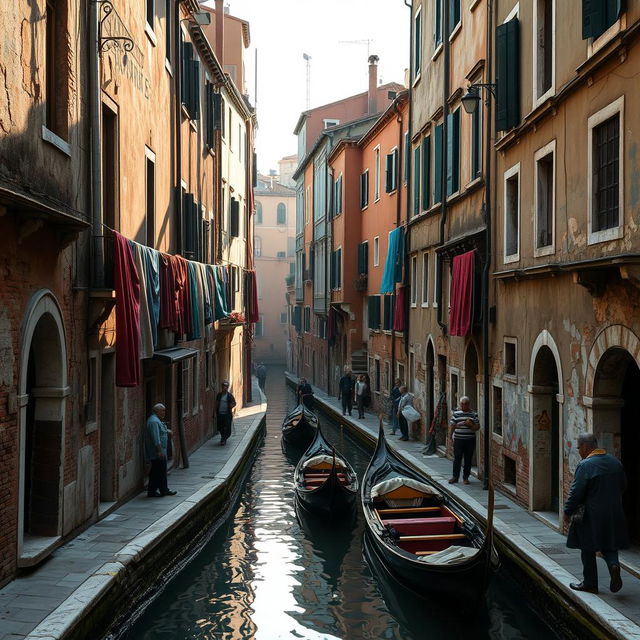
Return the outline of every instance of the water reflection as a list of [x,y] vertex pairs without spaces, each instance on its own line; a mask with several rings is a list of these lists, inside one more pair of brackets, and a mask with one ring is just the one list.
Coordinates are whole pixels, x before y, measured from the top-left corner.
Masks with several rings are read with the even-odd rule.
[[[454,602],[449,609],[420,599],[383,573],[385,568],[363,562],[363,538],[364,524],[359,514],[338,526],[302,511],[296,516],[293,488],[293,469],[301,452],[280,449],[280,422],[294,401],[291,393],[271,392],[266,441],[243,491],[236,512],[189,565],[171,583],[132,628],[120,637],[134,640],[179,639],[210,640],[286,640],[302,638],[312,640],[407,640],[481,638],[512,640],[536,637],[553,639],[553,633],[527,607],[522,593],[506,577],[495,581],[487,593],[487,606],[474,618],[459,619]],[[323,422],[323,430],[361,477],[371,455],[348,437],[339,426]]]

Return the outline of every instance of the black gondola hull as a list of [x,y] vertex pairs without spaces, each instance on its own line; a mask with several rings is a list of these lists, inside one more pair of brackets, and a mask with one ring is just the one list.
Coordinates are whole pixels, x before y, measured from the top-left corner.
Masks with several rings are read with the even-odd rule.
[[313,441],[317,431],[318,421],[316,416],[307,408],[302,405],[298,405],[289,415],[284,418],[282,429],[282,439],[285,444],[300,449],[306,449]]
[[331,484],[328,479],[323,486],[313,490],[306,490],[296,486],[296,496],[301,506],[308,511],[317,515],[330,517],[334,515],[340,515],[353,510],[357,494],[357,490],[351,490],[336,482]]

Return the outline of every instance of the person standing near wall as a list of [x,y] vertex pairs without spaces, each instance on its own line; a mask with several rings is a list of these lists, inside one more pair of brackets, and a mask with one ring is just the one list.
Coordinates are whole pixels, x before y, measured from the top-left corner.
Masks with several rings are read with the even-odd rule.
[[354,384],[352,375],[350,369],[346,368],[344,374],[340,379],[339,384],[339,398],[342,404],[342,415],[352,415],[352,411],[354,388]]
[[453,438],[454,453],[453,470],[452,476],[449,480],[450,484],[457,483],[459,479],[461,466],[464,459],[463,472],[463,484],[470,484],[469,479],[473,454],[475,449],[476,441],[476,433],[480,427],[478,417],[476,412],[470,410],[470,400],[467,396],[463,396],[460,400],[460,407],[452,412],[450,420],[450,432]]
[[358,379],[355,384],[354,391],[357,409],[358,409],[358,418],[362,420],[365,416],[364,409],[367,387],[365,376],[362,374],[358,376]]
[[261,362],[257,368],[256,375],[257,373],[258,383],[260,388],[264,393],[265,388],[267,373],[267,369],[264,363]]
[[222,390],[216,395],[216,412],[217,426],[221,437],[220,446],[225,446],[227,440],[230,436],[234,409],[237,403],[234,397],[229,390],[229,382],[226,380],[222,382]]
[[147,490],[148,497],[160,497],[168,495],[176,495],[176,491],[169,491],[167,477],[167,449],[169,436],[172,432],[167,427],[164,421],[166,409],[162,403],[157,403],[153,408],[152,413],[146,421],[144,436],[144,446],[145,458],[151,465],[149,475]]
[[398,403],[398,409],[397,414],[399,426],[401,433],[400,441],[408,441],[409,436],[408,422],[402,411],[407,407],[413,407],[413,395],[408,391],[408,387],[406,385],[402,385],[399,389],[401,396]]

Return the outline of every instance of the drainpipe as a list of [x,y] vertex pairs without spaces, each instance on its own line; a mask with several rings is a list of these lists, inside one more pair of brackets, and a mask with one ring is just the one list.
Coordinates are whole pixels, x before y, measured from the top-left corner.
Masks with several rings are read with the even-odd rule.
[[[449,40],[450,18],[448,7],[443,4],[443,62],[444,66],[443,89],[443,127],[441,156],[442,160],[441,208],[439,247],[444,245],[447,213],[447,174],[448,152],[447,146],[448,136],[449,97],[450,87],[449,77],[450,71],[450,44]],[[437,321],[443,333],[447,334],[447,325],[443,320],[443,258],[441,254],[437,254],[437,282],[436,286],[437,308]]]
[[[413,155],[411,145],[413,121],[413,87],[414,65],[414,34],[413,21],[412,0],[408,1],[404,0],[405,5],[410,9],[409,17],[410,27],[410,67],[408,96],[409,108],[408,121],[409,143],[406,155],[407,175],[406,216],[406,231],[405,246],[404,267],[405,279],[408,272],[409,274],[409,261],[408,250],[411,244],[411,240],[412,230],[409,224],[411,207],[412,165]],[[404,351],[407,358],[409,351],[409,341],[410,317],[409,296],[405,296],[405,308]],[[395,379],[396,375],[396,371],[392,371],[392,378]],[[408,382],[404,379],[403,383]]]
[[89,94],[90,106],[90,129],[91,143],[90,172],[92,219],[93,229],[92,233],[93,239],[92,245],[93,255],[94,284],[104,287],[104,245],[98,241],[99,236],[105,236],[102,224],[102,169],[101,146],[101,124],[99,26],[99,7],[97,2],[88,2],[89,34],[89,74],[90,90]]
[[[487,92],[486,109],[485,175],[485,201],[484,206],[485,228],[485,262],[483,270],[483,285],[482,308],[483,382],[484,391],[483,398],[484,443],[483,450],[484,463],[483,488],[488,489],[490,476],[491,462],[490,448],[491,436],[489,431],[490,415],[490,364],[489,305],[490,274],[492,255],[492,201],[491,182],[492,176],[491,167],[492,155],[491,151],[492,131],[492,94]],[[488,0],[487,9],[487,61],[486,82],[490,84],[494,82],[492,64],[493,0]]]

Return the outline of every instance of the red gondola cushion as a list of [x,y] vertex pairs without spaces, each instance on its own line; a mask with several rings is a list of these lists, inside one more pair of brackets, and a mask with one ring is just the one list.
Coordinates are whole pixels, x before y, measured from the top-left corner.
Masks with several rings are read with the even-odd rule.
[[383,524],[393,528],[401,535],[422,535],[445,534],[450,534],[455,532],[456,519],[452,517],[430,517],[425,518],[408,518],[383,520]]

